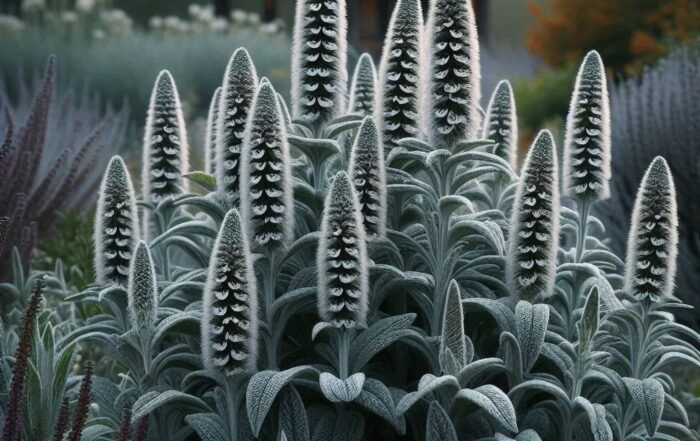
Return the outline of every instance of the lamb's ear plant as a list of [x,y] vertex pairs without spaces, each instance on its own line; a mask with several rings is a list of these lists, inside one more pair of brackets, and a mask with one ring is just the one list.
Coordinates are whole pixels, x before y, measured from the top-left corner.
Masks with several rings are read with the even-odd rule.
[[365,232],[369,239],[383,236],[385,231],[387,203],[386,198],[386,181],[383,146],[378,129],[372,117],[366,116],[358,130],[351,153],[349,175],[353,182],[360,206]]
[[609,197],[609,182],[611,175],[610,157],[611,137],[609,101],[605,68],[598,52],[592,50],[585,57],[579,69],[567,119],[564,145],[562,183],[563,193],[577,201],[579,213],[579,225],[576,246],[575,262],[580,262],[585,250],[589,211],[594,202]]
[[514,297],[532,302],[540,301],[552,294],[554,282],[559,235],[559,214],[560,208],[558,174],[556,151],[552,134],[544,129],[537,136],[531,146],[523,165],[514,204],[509,233],[510,250],[507,262],[507,277]]
[[233,54],[228,62],[224,76],[218,115],[216,142],[216,174],[217,192],[228,203],[232,204],[238,200],[240,188],[240,177],[241,157],[248,115],[252,106],[258,83],[256,70],[249,54],[244,48],[239,48]]
[[356,113],[365,116],[372,116],[374,113],[377,89],[377,73],[375,65],[371,55],[367,53],[363,53],[358,60],[352,79],[349,98],[348,113]]
[[421,136],[422,94],[421,74],[422,70],[423,18],[420,0],[399,0],[395,5],[384,44],[379,73],[379,91],[375,110],[377,123],[380,129],[387,153],[397,145],[398,140],[408,137],[417,138]]
[[296,12],[291,63],[291,81],[292,114],[295,119],[303,120],[316,131],[330,121],[343,114],[346,108],[347,80],[347,21],[345,0],[330,0],[321,2],[313,0],[298,0],[296,4]]
[[672,296],[676,266],[678,243],[678,217],[674,182],[668,165],[662,157],[656,157],[650,165],[641,182],[634,205],[629,236],[624,288],[627,293],[642,301],[658,301]]
[[186,129],[179,96],[174,80],[170,72],[164,70],[159,73],[154,86],[149,106],[144,137],[142,182],[142,195],[145,200],[156,204],[168,197],[188,191],[188,183],[182,176],[189,171],[189,149]]
[[506,80],[502,80],[498,84],[490,98],[483,127],[482,137],[485,139],[490,139],[494,141],[493,153],[505,160],[510,164],[513,169],[517,169],[518,137],[518,125],[515,100],[510,82]]
[[217,153],[216,140],[218,132],[219,113],[222,91],[222,87],[218,87],[213,94],[208,112],[205,132],[204,151],[204,171],[208,174],[213,175],[216,168],[216,160]]
[[430,132],[430,141],[434,148],[444,148],[450,150],[460,141],[475,139],[481,127],[481,117],[479,105],[481,94],[479,47],[475,15],[470,1],[456,0],[431,0],[426,29],[426,44],[428,48],[426,56],[429,83],[427,119]]
[[103,285],[115,284],[126,286],[128,281],[130,261],[140,235],[139,221],[135,195],[129,172],[123,160],[118,156],[114,156],[109,163],[101,184],[95,216],[95,270],[98,284]]

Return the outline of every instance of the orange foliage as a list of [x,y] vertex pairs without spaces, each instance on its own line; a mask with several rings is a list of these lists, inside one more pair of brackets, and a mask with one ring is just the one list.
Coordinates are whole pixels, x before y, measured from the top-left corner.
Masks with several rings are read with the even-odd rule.
[[700,36],[700,0],[550,0],[545,8],[530,2],[529,7],[536,20],[528,34],[528,47],[530,51],[541,56],[550,65],[559,67],[578,62],[588,50],[597,49],[606,61],[606,65],[616,70],[635,69],[640,63],[662,55],[668,43],[688,43]]

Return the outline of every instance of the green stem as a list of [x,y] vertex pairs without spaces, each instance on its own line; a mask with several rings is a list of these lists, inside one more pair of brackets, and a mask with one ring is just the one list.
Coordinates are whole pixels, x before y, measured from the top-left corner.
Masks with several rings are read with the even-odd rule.
[[579,210],[579,227],[577,232],[576,253],[575,262],[579,263],[581,260],[585,249],[585,245],[587,234],[588,220],[590,209],[592,204],[590,200],[586,198],[579,202],[578,206]]
[[224,381],[227,410],[228,424],[231,441],[237,441],[238,437],[238,424],[237,420],[238,414],[238,405],[239,403],[237,395],[237,387],[233,380],[227,376]]
[[341,380],[345,380],[349,375],[349,357],[350,335],[350,330],[342,326],[339,330],[339,352],[339,374]]

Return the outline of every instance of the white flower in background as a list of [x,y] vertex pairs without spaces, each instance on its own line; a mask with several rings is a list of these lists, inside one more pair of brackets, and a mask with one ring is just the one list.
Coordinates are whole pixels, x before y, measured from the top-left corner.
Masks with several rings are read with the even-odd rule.
[[25,28],[24,22],[16,17],[11,15],[6,15],[0,14],[0,35],[7,36],[19,36]]
[[71,11],[64,11],[61,15],[61,22],[65,25],[71,26],[78,22],[78,16],[75,12]]
[[158,16],[154,16],[150,18],[148,23],[149,29],[154,30],[160,30],[162,29],[164,25],[164,21],[162,17]]
[[236,23],[242,23],[246,21],[247,19],[247,14],[245,11],[238,9],[231,11],[230,16],[232,21]]
[[259,14],[255,13],[251,13],[247,15],[247,20],[250,25],[255,26],[259,25],[261,22],[261,18]]
[[95,0],[76,0],[75,9],[79,12],[85,14],[89,13],[95,9],[96,5],[96,4]]
[[100,14],[100,20],[104,27],[107,34],[114,36],[123,36],[127,35],[131,32],[133,25],[133,20],[122,10],[118,9],[104,10]]
[[29,13],[38,12],[45,9],[46,5],[45,0],[23,0],[21,6],[22,12]]

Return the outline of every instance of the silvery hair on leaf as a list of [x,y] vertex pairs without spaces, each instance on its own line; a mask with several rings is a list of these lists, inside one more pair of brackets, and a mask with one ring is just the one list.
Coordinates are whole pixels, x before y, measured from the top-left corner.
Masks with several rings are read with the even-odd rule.
[[379,82],[380,88],[377,97],[376,111],[377,121],[387,152],[397,145],[398,139],[420,136],[422,107],[421,86],[423,17],[420,0],[399,0],[396,4],[393,12],[383,48],[383,53],[380,65]]
[[375,65],[371,56],[367,53],[363,53],[358,60],[352,79],[348,112],[365,116],[373,115],[375,104],[375,96],[377,92],[377,74]]
[[481,117],[479,106],[481,95],[480,83],[481,83],[479,46],[475,15],[470,1],[462,0],[432,0],[428,16],[426,38],[429,86],[429,102],[430,107],[427,111],[431,143],[437,148],[450,148],[460,141],[475,139],[481,127]]
[[495,143],[493,153],[505,160],[511,165],[513,169],[517,169],[517,156],[518,126],[515,101],[511,85],[507,80],[503,80],[498,83],[491,97],[487,109],[486,118],[484,124],[482,137],[485,139],[492,139]]
[[351,181],[346,172],[340,172],[336,175],[326,198],[323,214],[317,258],[318,280],[318,307],[320,318],[336,327],[365,327],[368,308],[368,261],[364,229],[357,196]]
[[563,158],[563,190],[566,195],[580,199],[598,200],[609,197],[609,181],[611,177],[610,157],[611,137],[609,100],[604,65],[598,52],[592,51],[586,55],[579,69],[567,119]]
[[345,0],[297,0],[296,5],[296,12],[291,63],[291,91],[293,117],[320,126],[343,114],[346,109],[347,77],[347,21]]
[[514,295],[519,299],[534,302],[550,295],[553,287],[556,268],[556,256],[559,240],[559,218],[560,206],[558,186],[558,172],[555,146],[551,132],[543,130],[537,136],[529,150],[523,165],[515,199],[510,227],[510,251],[507,263],[507,277]]
[[221,98],[219,106],[216,143],[217,157],[215,167],[216,173],[217,193],[230,204],[237,200],[240,189],[240,164],[246,125],[257,87],[258,80],[255,67],[247,51],[243,48],[239,48],[232,55],[227,65],[223,81]]
[[163,70],[157,77],[151,97],[146,124],[143,153],[143,173],[142,177],[143,197],[148,201],[157,203],[170,196],[182,193],[188,190],[187,180],[182,177],[189,170],[189,150],[186,129],[179,96],[173,77],[167,70]]
[[143,329],[152,328],[156,321],[158,302],[158,294],[155,270],[148,245],[143,241],[139,241],[131,261],[128,286],[128,310],[133,329]]
[[640,185],[635,201],[629,235],[625,279],[625,291],[641,299],[648,298],[653,301],[657,301],[672,294],[676,269],[678,246],[678,220],[675,189],[672,174],[666,161],[661,157],[656,157],[647,170]]
[[286,127],[274,88],[265,77],[261,82],[252,107],[246,130],[243,153],[241,159],[241,210],[252,239],[254,249],[268,249],[284,245],[292,237],[293,217],[293,194],[290,158]]
[[121,157],[115,155],[109,162],[99,190],[95,219],[94,243],[95,247],[95,268],[97,281],[100,285],[115,284],[126,286],[129,274],[129,267],[133,252],[139,239],[139,224],[135,193],[127,167]]
[[202,351],[204,363],[208,369],[220,371],[229,376],[254,369],[256,363],[257,345],[257,299],[256,282],[247,238],[238,211],[233,209],[226,214],[212,251],[203,298],[202,339]]
[[440,356],[445,358],[449,352],[458,370],[465,367],[469,361],[467,356],[466,341],[464,330],[464,316],[460,289],[458,283],[453,279],[449,285],[443,312],[442,337],[440,341]]
[[386,180],[384,162],[384,153],[378,129],[371,116],[366,116],[359,129],[351,151],[350,168],[350,176],[354,184],[360,207],[366,234],[369,239],[384,235],[386,219]]
[[208,113],[205,134],[205,146],[204,150],[205,170],[206,174],[214,174],[217,153],[216,140],[218,130],[219,110],[222,88],[218,87],[213,94]]

